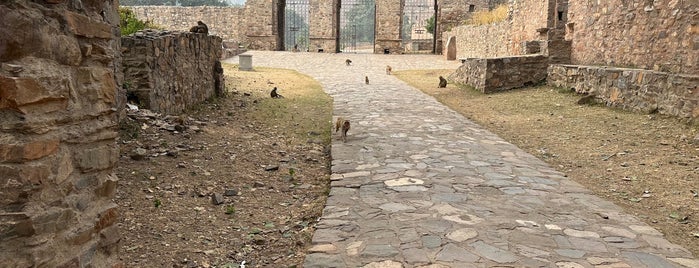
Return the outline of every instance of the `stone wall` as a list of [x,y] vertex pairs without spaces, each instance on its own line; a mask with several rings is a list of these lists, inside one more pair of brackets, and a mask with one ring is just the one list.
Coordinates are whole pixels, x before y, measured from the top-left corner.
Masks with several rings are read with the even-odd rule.
[[[510,25],[507,21],[487,25],[475,26],[471,25],[461,26],[455,28],[448,32],[444,33],[445,38],[456,36],[456,58],[471,58],[504,57],[512,54],[508,48],[511,41],[509,35]],[[447,43],[447,39],[442,42]]]
[[219,36],[224,40],[240,42],[246,40],[241,24],[244,20],[244,7],[215,7],[209,6],[187,7],[161,6],[131,6],[127,8],[131,8],[139,19],[151,21],[157,25],[162,27],[166,30],[182,31],[186,32],[193,26],[197,25],[197,21],[201,21],[208,25],[209,34]]
[[699,6],[696,1],[659,0],[651,1],[636,1],[611,0],[607,1],[571,1],[569,8],[568,30],[566,38],[573,41],[573,63],[584,65],[602,65],[631,67],[675,73],[695,74],[699,72]]
[[547,67],[549,62],[547,57],[539,55],[533,55],[529,56],[510,57],[492,58],[477,58],[464,60],[464,64],[457,69],[454,73],[449,76],[449,80],[474,87],[484,93],[490,93],[539,84],[545,81],[547,76]]
[[123,64],[124,82],[127,86],[130,101],[136,102],[140,107],[167,114],[177,114],[192,106],[223,92],[222,72],[219,61],[222,51],[221,37],[187,32],[157,31],[146,30],[138,32],[132,35],[122,37]]
[[117,254],[120,238],[116,223],[118,215],[117,206],[112,202],[118,178],[112,173],[120,152],[115,141],[118,135],[116,107],[121,100],[118,96],[119,79],[114,76],[119,67],[119,54],[117,1],[104,0],[82,1],[50,0],[44,1],[13,0],[0,3],[0,242],[0,267],[112,267],[120,265]]
[[400,34],[400,29],[402,14],[402,10],[401,1],[390,1],[377,1],[376,6],[376,20],[375,25],[376,29],[374,53],[385,53],[387,49],[389,53],[401,53],[405,50],[402,47],[402,40]]
[[699,119],[699,75],[676,74],[639,69],[572,65],[550,65],[548,72],[548,83],[553,86],[572,89],[579,93],[586,93],[595,95],[597,99],[611,106],[648,113],[656,112],[688,119],[695,122]]

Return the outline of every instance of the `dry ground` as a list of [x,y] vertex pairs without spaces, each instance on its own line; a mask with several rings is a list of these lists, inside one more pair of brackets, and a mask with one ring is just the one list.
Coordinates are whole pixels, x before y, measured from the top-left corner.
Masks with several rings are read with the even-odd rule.
[[[321,214],[329,188],[329,149],[332,101],[314,80],[292,71],[259,68],[252,72],[240,72],[235,66],[224,65],[230,96],[206,103],[180,116],[160,116],[145,112],[131,113],[128,120],[122,124],[121,157],[117,171],[120,179],[116,200],[121,212],[120,227],[123,233],[121,257],[127,267],[236,267],[244,261],[247,267],[300,267],[317,219]],[[270,99],[269,92],[273,86],[279,87],[284,99]]]
[[690,250],[695,256],[699,255],[699,127],[680,122],[676,119],[657,115],[642,115],[605,107],[601,105],[576,105],[579,95],[546,86],[486,95],[464,86],[449,85],[446,89],[437,89],[438,75],[447,76],[451,70],[433,71],[405,71],[395,72],[396,76],[435,98],[451,108],[528,152],[549,163],[572,179],[590,189],[597,195],[612,201],[665,234],[669,240]]
[[[134,113],[123,123],[121,145],[122,157],[117,171],[120,181],[116,201],[122,212],[120,224],[123,234],[121,257],[127,267],[235,267],[245,260],[247,267],[296,267],[302,263],[316,220],[319,216],[328,193],[330,136],[332,101],[312,79],[291,71],[259,68],[254,72],[239,72],[235,66],[226,65],[227,88],[233,91],[228,97],[211,101],[178,117],[153,115],[144,112]],[[547,87],[540,87],[489,95],[450,85],[445,89],[436,89],[436,76],[450,74],[448,70],[436,71],[402,71],[395,74],[509,141],[550,163],[599,195],[615,202],[631,213],[665,233],[670,240],[687,248],[699,257],[699,182],[699,132],[697,128],[663,116],[635,114],[599,106],[580,106],[575,104],[579,96]],[[285,99],[269,99],[269,89],[278,86]]]

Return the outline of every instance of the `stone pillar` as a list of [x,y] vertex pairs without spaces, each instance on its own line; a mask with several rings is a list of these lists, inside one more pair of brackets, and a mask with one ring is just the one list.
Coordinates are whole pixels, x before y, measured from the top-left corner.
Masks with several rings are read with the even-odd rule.
[[447,47],[446,53],[444,53],[446,60],[456,60],[456,36],[450,36],[448,39],[446,47]]
[[239,69],[245,71],[251,71],[253,70],[252,61],[252,55],[246,54],[242,54],[238,56],[239,58]]
[[339,23],[339,0],[310,0],[310,15],[309,22],[310,38],[309,52],[316,52],[320,51],[327,52],[334,52],[337,50],[337,46]]
[[404,51],[402,47],[402,39],[400,38],[400,34],[402,15],[402,1],[376,1],[376,20],[375,25],[376,29],[374,53],[382,54],[385,53],[401,53]]
[[119,65],[118,1],[104,0],[84,1],[76,8],[75,1],[51,0],[38,2],[18,0],[2,3],[0,9],[0,240],[0,267],[112,267],[120,265],[117,254],[120,237],[116,224],[118,217],[117,206],[112,201],[118,181],[113,171],[119,155],[117,144],[117,111],[119,80],[114,78]]

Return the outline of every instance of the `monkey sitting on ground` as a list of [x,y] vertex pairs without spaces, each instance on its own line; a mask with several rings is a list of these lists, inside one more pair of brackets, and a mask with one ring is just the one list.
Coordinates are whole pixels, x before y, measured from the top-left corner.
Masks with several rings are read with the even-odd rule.
[[369,85],[367,84],[369,84],[369,80],[368,76],[365,76],[365,84]]
[[338,117],[336,123],[335,128],[335,132],[336,132],[341,129],[341,138],[343,142],[346,142],[347,132],[349,131],[350,127],[350,121],[345,119],[341,117]]
[[203,21],[198,21],[196,26],[193,26],[190,30],[190,32],[208,34],[208,29],[207,25],[202,22]]
[[283,96],[282,95],[277,93],[277,87],[274,87],[270,94],[271,97],[274,98],[283,98]]
[[345,63],[346,63],[347,66],[350,66],[352,62],[350,59],[346,59]]
[[437,87],[441,88],[445,88],[447,85],[447,81],[444,77],[440,76],[439,77],[439,86]]
[[386,73],[387,75],[391,75],[392,73],[392,67],[389,65],[387,65],[386,68]]

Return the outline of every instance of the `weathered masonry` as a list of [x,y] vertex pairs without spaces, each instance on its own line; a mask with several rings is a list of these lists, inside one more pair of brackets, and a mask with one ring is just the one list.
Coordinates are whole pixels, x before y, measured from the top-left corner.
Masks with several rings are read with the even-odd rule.
[[[594,95],[596,99],[608,105],[636,111],[655,112],[676,116],[696,122],[699,116],[699,37],[699,5],[690,1],[625,1],[621,0],[601,1],[538,0],[518,1],[510,0],[510,16],[504,21],[484,26],[458,26],[443,34],[443,41],[447,43],[446,56],[463,59],[464,65],[452,75],[450,79],[471,85],[485,92],[492,92],[546,81],[552,85]],[[536,70],[531,69],[537,54],[541,64]]]
[[118,217],[117,206],[112,201],[118,181],[113,171],[120,152],[115,141],[118,135],[116,107],[124,101],[117,94],[120,83],[117,75],[119,68],[119,18],[117,11],[118,1],[106,0],[80,1],[57,0],[37,1],[15,0],[0,3],[0,242],[0,267],[119,267],[117,252],[120,238],[116,224]]
[[[486,10],[505,0],[472,0],[468,1],[452,0],[311,0],[248,0],[244,7],[185,7],[139,6],[131,7],[140,19],[149,20],[168,29],[185,31],[199,20],[206,22],[209,26],[211,33],[220,36],[225,40],[230,40],[246,44],[250,49],[265,50],[292,50],[316,52],[353,52],[361,50],[376,53],[402,53],[420,50],[430,52],[435,44],[437,53],[442,49],[441,33],[446,29],[451,29],[469,17],[472,12]],[[433,34],[425,31],[428,20],[436,14],[437,18],[436,28],[437,38],[433,41]]]

